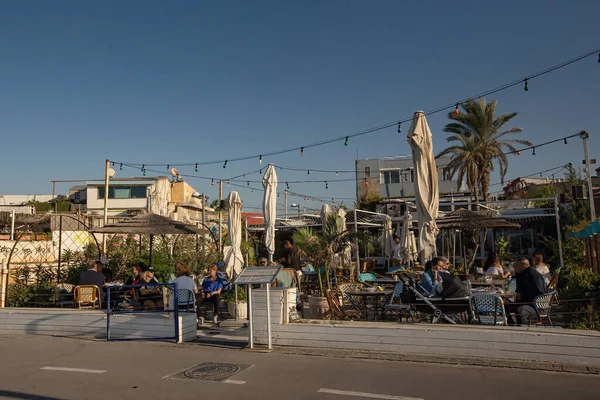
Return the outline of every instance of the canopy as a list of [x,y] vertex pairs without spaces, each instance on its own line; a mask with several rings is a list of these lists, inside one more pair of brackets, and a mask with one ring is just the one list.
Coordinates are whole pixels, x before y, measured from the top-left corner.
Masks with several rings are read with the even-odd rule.
[[415,179],[414,184],[419,227],[419,249],[422,264],[431,259],[436,252],[436,238],[439,231],[436,225],[436,218],[438,217],[439,195],[437,168],[433,152],[432,135],[423,112],[419,111],[414,114],[408,134],[408,141],[411,146]]
[[230,243],[232,245],[224,247],[224,261],[226,266],[226,270],[229,277],[237,276],[241,271],[243,264],[243,257],[240,246],[241,246],[241,236],[242,232],[241,219],[242,202],[237,191],[232,191],[229,196],[228,228]]
[[395,245],[394,241],[394,237],[393,226],[391,217],[386,215],[385,217],[383,233],[383,245],[384,253],[389,259],[391,256]]
[[472,211],[461,208],[437,219],[437,225],[439,229],[457,229],[461,230],[472,229],[486,229],[493,228],[518,229],[522,226],[515,222],[511,222],[496,216],[496,213],[492,211]]
[[592,237],[597,234],[600,234],[600,221],[594,221],[588,225],[583,229],[580,231],[573,233],[573,236],[579,238],[588,238]]
[[277,175],[273,164],[269,164],[265,173],[262,178],[262,182],[264,190],[263,210],[265,230],[265,245],[267,248],[269,256],[269,261],[272,263],[275,250],[275,225],[277,201]]
[[416,261],[417,253],[416,242],[414,234],[410,228],[412,227],[412,222],[413,218],[409,210],[406,210],[403,216],[403,223],[400,238],[400,243],[402,250],[402,259],[408,264],[414,263]]

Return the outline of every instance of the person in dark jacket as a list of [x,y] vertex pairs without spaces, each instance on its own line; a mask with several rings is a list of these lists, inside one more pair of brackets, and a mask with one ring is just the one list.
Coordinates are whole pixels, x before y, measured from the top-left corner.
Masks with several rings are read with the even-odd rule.
[[[546,293],[546,287],[543,276],[534,269],[530,267],[529,260],[525,257],[519,257],[513,264],[517,286],[516,290],[517,296],[515,304],[506,303],[505,308],[508,314],[508,320],[509,324],[516,324],[520,325],[524,323],[529,324],[532,319],[537,319],[537,313],[533,306],[534,299],[538,296]],[[512,313],[516,313],[516,320],[513,318]]]

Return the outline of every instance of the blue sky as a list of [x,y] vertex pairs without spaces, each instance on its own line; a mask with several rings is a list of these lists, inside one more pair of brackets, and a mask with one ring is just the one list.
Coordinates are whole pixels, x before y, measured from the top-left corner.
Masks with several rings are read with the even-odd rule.
[[[301,145],[410,117],[414,111],[431,109],[520,78],[600,46],[600,3],[589,1],[422,2],[412,1],[219,1],[127,2],[31,1],[0,2],[0,131],[4,140],[1,161],[0,194],[50,193],[50,179],[102,179],[105,158],[134,163],[179,163],[224,159]],[[519,111],[514,125],[524,128],[523,138],[539,143],[585,129],[592,133],[590,156],[600,159],[600,115],[599,111],[600,65],[596,56],[530,82],[529,93],[517,87],[495,95],[501,112]],[[405,137],[392,128],[359,138],[311,149],[302,158],[295,152],[263,160],[300,168],[353,170],[357,152],[362,159],[409,153]],[[535,158],[529,154],[510,157],[509,179],[570,162],[580,165],[582,157],[581,141],[575,138],[566,145],[559,144],[539,149]],[[316,196],[354,197],[354,183],[317,184],[293,184],[291,190]],[[222,178],[256,170],[260,165],[254,160],[200,168],[199,175]],[[445,113],[429,117],[436,153],[445,147]],[[205,181],[188,179],[196,189],[216,198],[218,188]],[[260,205],[260,194],[239,189],[246,206]],[[307,179],[306,172],[278,171],[281,181]],[[119,177],[141,176],[140,170],[116,170]],[[311,179],[335,180],[335,174],[312,174]],[[291,199],[313,208],[321,204]],[[181,168],[183,173],[194,173],[193,167]],[[69,184],[57,188],[65,193]]]

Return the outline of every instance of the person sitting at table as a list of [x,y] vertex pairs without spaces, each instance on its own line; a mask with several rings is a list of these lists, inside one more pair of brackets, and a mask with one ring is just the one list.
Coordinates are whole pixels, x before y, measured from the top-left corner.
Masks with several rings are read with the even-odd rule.
[[[147,309],[156,310],[162,308],[164,304],[160,287],[152,286],[143,286],[139,288],[139,302]],[[150,266],[146,266],[144,272],[143,270],[139,284],[144,284],[153,285],[158,284],[158,280],[154,277],[154,269]]]
[[100,291],[102,300],[105,296],[105,291],[106,284],[104,275],[98,270],[101,270],[103,266],[101,261],[95,261],[89,265],[88,269],[80,274],[79,279],[78,285],[93,285],[98,287]]
[[462,281],[451,273],[443,269],[444,262],[440,257],[436,257],[431,260],[432,265],[431,268],[434,286],[433,293],[445,299],[466,297],[470,296],[467,290]]
[[135,285],[139,284],[141,277],[142,269],[139,264],[137,264],[133,265],[131,269],[131,275],[127,280],[125,284],[125,285],[129,286],[131,285]]
[[[508,320],[509,324],[516,324],[521,325],[525,321],[528,325],[532,318],[537,318],[537,314],[533,306],[533,300],[538,296],[546,293],[546,287],[542,275],[534,269],[530,267],[529,260],[525,257],[519,257],[513,264],[515,271],[515,277],[517,284],[516,291],[517,295],[515,303],[505,303],[505,308],[508,315]],[[512,313],[516,313],[516,320],[512,318]]]
[[187,302],[183,299],[180,299],[179,304],[180,307],[186,308],[195,304],[195,295],[198,294],[198,289],[196,284],[190,276],[191,274],[189,268],[183,264],[181,263],[176,265],[175,273],[176,277],[172,282],[172,283],[177,285],[177,290],[187,290],[195,294],[189,298]]
[[201,286],[202,287],[201,292],[197,296],[197,316],[199,321],[203,321],[200,308],[201,305],[208,301],[213,303],[213,323],[218,324],[218,319],[220,304],[220,297],[223,287],[222,281],[218,278],[218,269],[216,264],[212,264],[209,268],[209,276],[204,279]]
[[427,292],[427,294],[432,294],[434,289],[433,275],[432,268],[432,262],[431,260],[426,262],[425,267],[424,273],[421,276],[421,288]]
[[535,270],[541,274],[544,280],[546,287],[547,287],[551,279],[551,274],[548,266],[544,262],[542,253],[539,251],[535,251],[532,255],[532,264],[531,268]]
[[508,272],[504,273],[502,266],[496,253],[494,252],[489,252],[488,255],[487,260],[484,266],[485,275],[496,275],[503,278],[507,278],[511,274]]

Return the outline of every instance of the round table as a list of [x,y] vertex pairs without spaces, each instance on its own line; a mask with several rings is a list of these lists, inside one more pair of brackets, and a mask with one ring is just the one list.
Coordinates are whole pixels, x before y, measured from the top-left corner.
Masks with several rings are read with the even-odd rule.
[[493,286],[502,287],[506,284],[506,280],[492,280],[490,281],[470,281],[470,283],[472,287],[477,286]]
[[368,314],[367,301],[369,297],[375,299],[373,308],[375,319],[376,320],[379,303],[377,298],[379,297],[388,296],[392,294],[394,290],[387,290],[379,291],[381,290],[369,291],[362,290],[358,291],[347,291],[345,295],[353,296],[349,298],[352,303],[360,310],[361,307],[355,303],[352,297],[359,297],[363,299],[364,307],[364,319],[367,320],[368,318]]
[[396,285],[397,283],[401,283],[401,281],[393,279],[385,278],[380,278],[372,280],[367,280],[363,283],[369,284],[388,285]]

